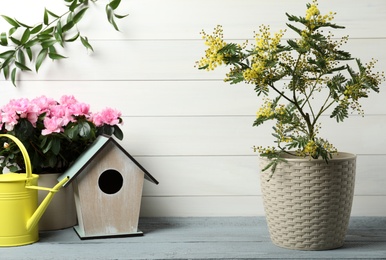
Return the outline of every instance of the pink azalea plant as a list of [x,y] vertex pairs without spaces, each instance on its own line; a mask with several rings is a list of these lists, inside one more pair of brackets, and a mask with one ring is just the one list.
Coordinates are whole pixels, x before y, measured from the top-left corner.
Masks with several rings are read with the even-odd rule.
[[[72,96],[65,95],[60,98],[60,101],[43,96],[30,100],[26,98],[14,99],[7,104],[0,108],[0,133],[13,135],[20,139],[26,148],[29,154],[34,173],[57,172],[62,172],[66,170],[87,147],[95,140],[97,136],[103,134],[116,137],[121,140],[123,139],[123,133],[119,127],[123,122],[121,118],[121,112],[111,108],[107,108],[97,113],[91,113],[89,104],[83,103],[78,101]],[[10,140],[6,138],[0,138],[0,144],[4,147],[0,151],[0,155],[2,159],[0,162],[0,173],[3,173],[5,167],[12,171],[24,170],[24,159],[18,147]]]

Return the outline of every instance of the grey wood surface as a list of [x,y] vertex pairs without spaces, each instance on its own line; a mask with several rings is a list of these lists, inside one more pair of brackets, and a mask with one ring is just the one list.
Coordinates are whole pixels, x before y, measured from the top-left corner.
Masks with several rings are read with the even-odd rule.
[[40,234],[40,241],[31,245],[16,247],[0,248],[0,260],[42,259],[91,259],[95,260],[104,259],[386,259],[386,217],[352,217],[344,246],[338,249],[325,251],[302,251],[283,249],[273,245],[270,241],[266,222],[264,217],[196,217],[192,218],[141,218],[139,226],[145,236],[84,240],[80,240],[72,228],[56,231],[45,232]]

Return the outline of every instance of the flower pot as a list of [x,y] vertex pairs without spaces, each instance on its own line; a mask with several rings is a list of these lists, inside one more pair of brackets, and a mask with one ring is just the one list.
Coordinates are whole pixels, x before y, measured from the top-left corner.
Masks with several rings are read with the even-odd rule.
[[[321,159],[305,159],[293,156],[286,156],[287,162],[279,163],[273,175],[269,169],[261,173],[261,184],[264,207],[271,239],[275,245],[285,248],[303,250],[324,250],[337,248],[343,245],[349,221],[354,191],[356,163],[356,156],[348,153],[340,153],[327,163]],[[266,158],[260,158],[260,166],[262,170],[270,161]]]
[[[58,191],[45,212],[39,222],[39,230],[41,231],[56,230],[71,227],[77,224],[77,220],[75,204],[72,185],[70,185]],[[40,174],[38,181],[39,186],[46,187],[51,187],[58,183],[57,178],[62,174],[58,173],[50,173],[46,174]],[[43,200],[47,193],[47,191],[39,190],[38,193],[38,199],[39,203]]]

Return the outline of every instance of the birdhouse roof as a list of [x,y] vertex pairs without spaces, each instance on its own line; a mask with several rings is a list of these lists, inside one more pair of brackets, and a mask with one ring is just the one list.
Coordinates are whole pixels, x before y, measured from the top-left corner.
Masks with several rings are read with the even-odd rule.
[[113,138],[109,136],[104,135],[100,135],[78,158],[66,171],[66,172],[59,177],[58,180],[59,181],[69,176],[70,180],[62,186],[67,186],[76,176],[82,172],[84,168],[90,164],[95,156],[100,152],[111,142],[117,147],[137,166],[144,172],[145,179],[153,183],[158,184],[158,181],[141,165]]

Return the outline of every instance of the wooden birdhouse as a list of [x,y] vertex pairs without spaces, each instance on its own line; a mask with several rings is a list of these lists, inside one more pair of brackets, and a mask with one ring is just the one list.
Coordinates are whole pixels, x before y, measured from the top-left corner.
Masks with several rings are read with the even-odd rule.
[[58,181],[68,176],[71,178],[66,184],[72,183],[74,191],[75,201],[78,219],[78,225],[73,227],[81,239],[115,236],[122,236],[139,235],[143,234],[138,229],[139,215],[142,195],[143,183],[145,179],[158,185],[158,181],[112,138],[107,136],[99,136],[96,140],[76,161],[65,173],[58,178]]

